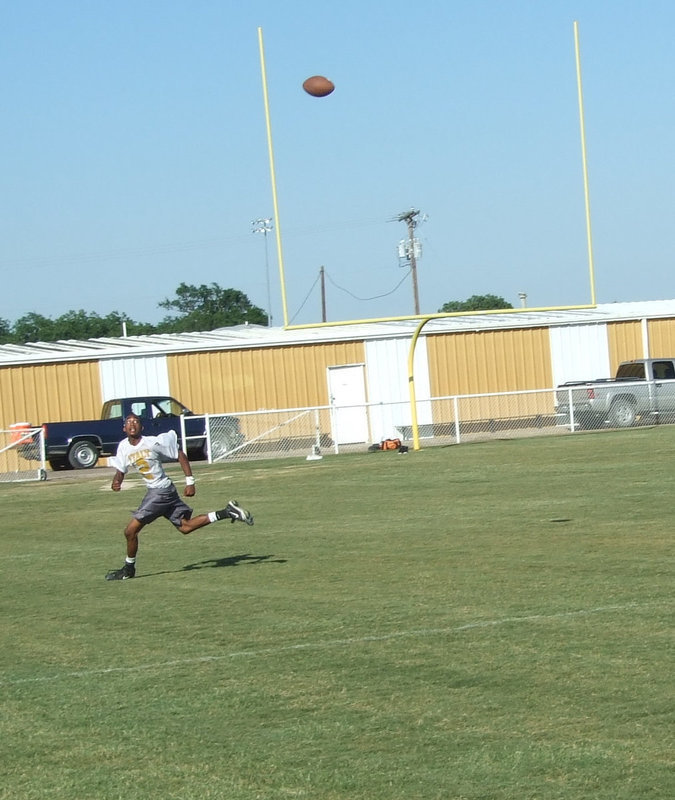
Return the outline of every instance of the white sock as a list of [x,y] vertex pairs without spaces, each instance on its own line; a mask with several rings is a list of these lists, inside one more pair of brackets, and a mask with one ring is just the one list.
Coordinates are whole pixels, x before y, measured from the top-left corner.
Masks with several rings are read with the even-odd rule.
[[125,560],[126,560],[126,563],[134,565],[136,561],[136,557],[129,557],[127,556]]
[[209,521],[212,523],[216,522],[217,520],[216,512],[212,511],[207,514]]

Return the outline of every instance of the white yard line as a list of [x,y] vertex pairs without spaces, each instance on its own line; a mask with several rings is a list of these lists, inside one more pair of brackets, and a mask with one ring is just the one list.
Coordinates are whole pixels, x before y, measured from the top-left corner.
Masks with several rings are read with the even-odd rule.
[[660,605],[656,603],[639,604],[634,602],[628,604],[604,606],[545,614],[531,614],[471,622],[451,627],[418,629],[337,639],[231,651],[223,654],[207,656],[199,656],[153,663],[71,671],[59,673],[53,675],[14,679],[8,678],[0,680],[0,686],[50,682],[55,681],[118,674],[126,674],[154,670],[164,670],[193,664],[204,664],[245,657],[256,658],[306,650],[319,650],[331,648],[359,646],[373,642],[384,642],[406,638],[418,638],[440,636],[505,625],[552,621],[582,617],[597,614],[629,611]]

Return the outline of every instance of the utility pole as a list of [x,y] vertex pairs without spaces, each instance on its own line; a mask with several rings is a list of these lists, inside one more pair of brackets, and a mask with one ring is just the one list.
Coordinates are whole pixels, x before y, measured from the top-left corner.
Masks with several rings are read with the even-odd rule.
[[325,278],[325,270],[324,266],[320,266],[320,276],[321,296],[322,318],[322,322],[327,322],[326,309],[326,301]]
[[408,233],[408,241],[404,245],[404,257],[410,264],[414,298],[414,311],[416,315],[420,315],[420,310],[418,286],[417,275],[417,257],[419,252],[419,244],[415,238],[414,233],[415,228],[418,223],[417,217],[420,213],[418,209],[411,208],[409,211],[400,213],[397,217],[397,220],[406,224]]
[[263,233],[265,244],[265,269],[266,273],[267,303],[268,327],[272,326],[271,292],[270,285],[269,259],[268,254],[267,233],[273,230],[272,218],[259,218],[251,222],[252,228],[252,233]]

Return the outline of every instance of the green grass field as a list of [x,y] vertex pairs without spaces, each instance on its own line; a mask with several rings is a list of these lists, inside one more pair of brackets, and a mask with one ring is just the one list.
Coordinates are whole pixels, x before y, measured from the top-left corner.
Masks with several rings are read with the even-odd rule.
[[307,798],[314,800],[478,800],[632,800],[675,797],[673,763],[672,496],[675,426],[424,449],[407,455],[388,453],[196,467],[198,512],[220,507],[233,496],[252,509],[257,525],[218,523],[184,538],[162,519],[142,532],[136,580],[106,583],[104,574],[124,561],[123,526],[144,492],[135,478],[120,495],[109,491],[111,472],[103,469],[32,484],[1,485],[2,522],[1,798],[97,800]]

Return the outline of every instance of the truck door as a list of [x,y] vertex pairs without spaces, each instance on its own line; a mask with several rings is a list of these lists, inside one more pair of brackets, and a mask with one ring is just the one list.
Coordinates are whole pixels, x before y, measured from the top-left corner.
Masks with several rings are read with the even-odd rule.
[[655,410],[660,414],[672,414],[675,410],[675,365],[672,360],[661,360],[652,362],[652,371],[654,382],[654,402]]

